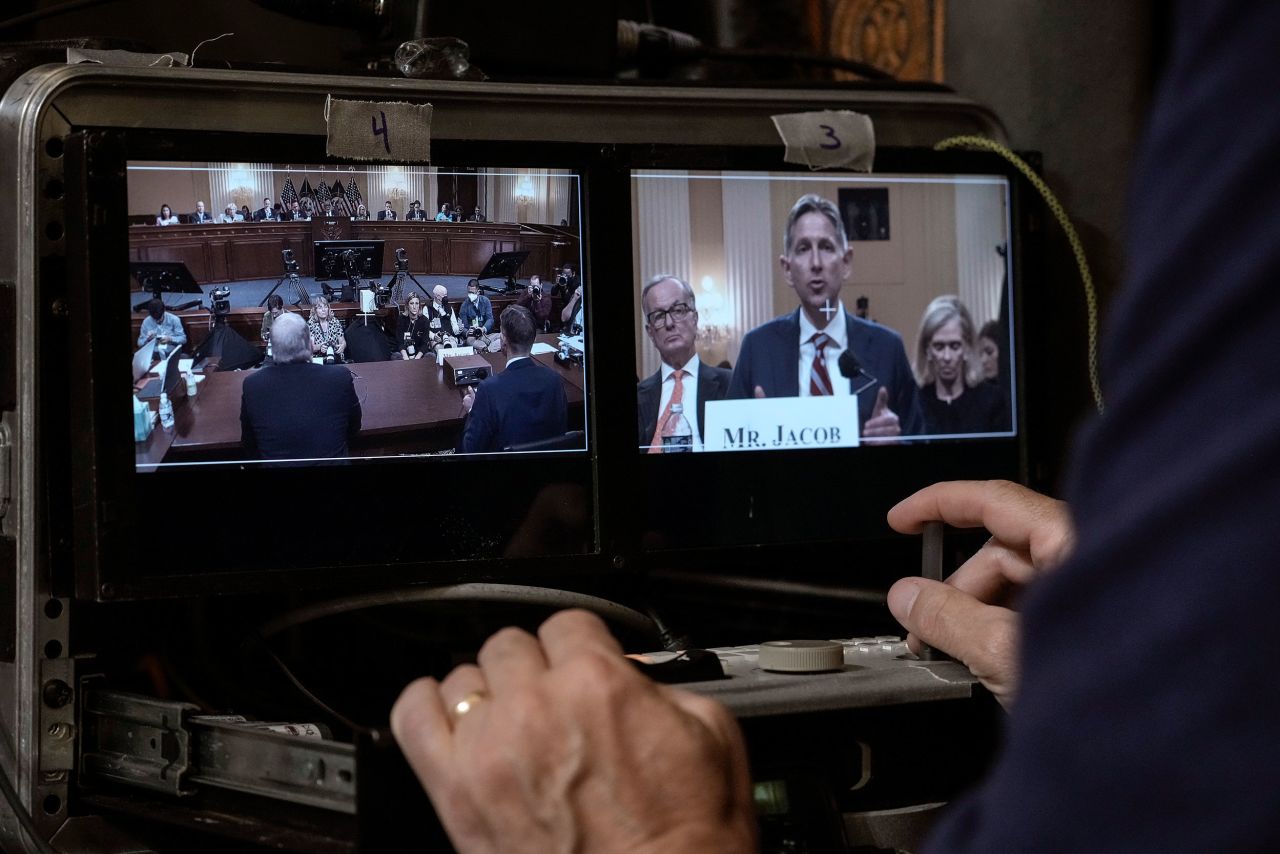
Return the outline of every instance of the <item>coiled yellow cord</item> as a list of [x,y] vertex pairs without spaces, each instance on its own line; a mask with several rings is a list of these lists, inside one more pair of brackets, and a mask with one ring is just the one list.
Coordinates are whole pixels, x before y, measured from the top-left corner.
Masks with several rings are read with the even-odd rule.
[[1097,410],[1100,414],[1104,412],[1104,404],[1098,370],[1098,312],[1096,291],[1086,256],[1081,241],[1066,211],[1050,188],[1027,163],[1006,146],[989,138],[971,135],[961,135],[942,140],[934,146],[934,150],[941,151],[958,147],[965,147],[983,149],[998,154],[1014,165],[1038,191],[1064,231],[1072,248],[1084,289],[1087,310],[1088,358],[1088,372],[1090,385]]

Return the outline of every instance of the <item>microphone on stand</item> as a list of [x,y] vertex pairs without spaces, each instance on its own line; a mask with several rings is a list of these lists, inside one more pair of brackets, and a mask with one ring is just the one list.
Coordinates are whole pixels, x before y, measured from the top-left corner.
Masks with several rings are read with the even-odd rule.
[[873,386],[878,382],[877,378],[867,372],[863,369],[850,349],[845,349],[838,358],[838,367],[842,376],[852,381],[861,376],[866,378],[866,383],[852,391],[855,396]]

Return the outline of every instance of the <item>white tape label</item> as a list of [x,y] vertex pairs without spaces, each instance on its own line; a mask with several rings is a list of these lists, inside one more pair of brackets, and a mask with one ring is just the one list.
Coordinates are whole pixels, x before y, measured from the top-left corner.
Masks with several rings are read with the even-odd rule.
[[410,161],[430,162],[431,127],[433,108],[430,104],[413,104],[402,102],[377,102],[353,101],[330,98],[326,103],[327,141],[327,155],[361,160]]
[[833,168],[847,168],[859,171],[872,171],[875,151],[875,136],[871,119],[866,115],[847,110],[826,110],[813,112],[772,115],[775,126],[786,147],[784,162],[806,165],[812,169]]

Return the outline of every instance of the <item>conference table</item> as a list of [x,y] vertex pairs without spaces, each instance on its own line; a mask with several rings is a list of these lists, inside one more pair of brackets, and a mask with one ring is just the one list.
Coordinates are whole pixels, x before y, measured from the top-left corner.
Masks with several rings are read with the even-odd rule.
[[[362,409],[361,430],[349,448],[352,456],[374,456],[441,451],[456,446],[465,414],[462,406],[463,388],[448,384],[443,369],[429,356],[419,360],[353,363],[340,366],[351,371]],[[252,371],[205,372],[194,398],[188,398],[181,387],[173,399],[175,426],[167,432],[157,423],[147,440],[136,443],[136,463],[140,470],[151,470],[158,464],[242,459],[240,411],[242,384]],[[570,429],[582,427],[585,381],[583,365],[557,363],[552,352],[532,357],[561,377],[570,411]],[[505,368],[506,356],[502,353],[481,353],[498,374]],[[541,335],[538,340],[556,347],[556,335]]]

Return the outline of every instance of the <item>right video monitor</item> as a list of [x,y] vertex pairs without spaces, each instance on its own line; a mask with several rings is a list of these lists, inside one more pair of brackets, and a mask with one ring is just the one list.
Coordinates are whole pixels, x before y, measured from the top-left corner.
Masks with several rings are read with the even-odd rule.
[[998,175],[889,175],[637,170],[632,172],[634,275],[637,312],[637,445],[641,453],[804,450],[922,442],[975,441],[1017,435],[1011,292],[1009,181]]

